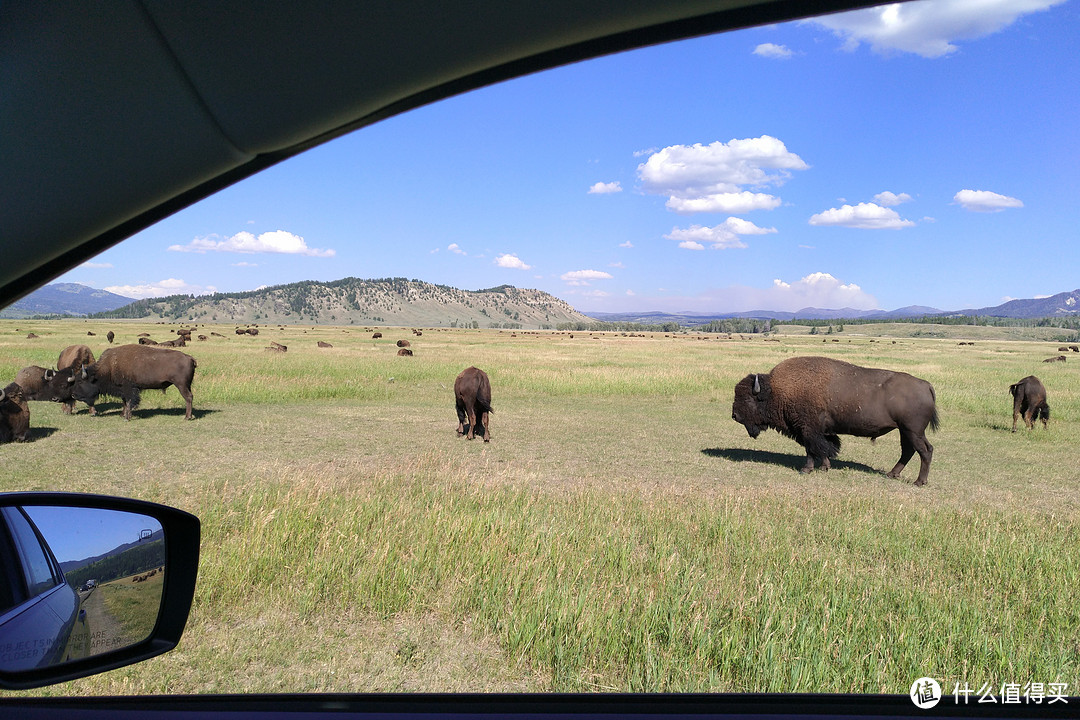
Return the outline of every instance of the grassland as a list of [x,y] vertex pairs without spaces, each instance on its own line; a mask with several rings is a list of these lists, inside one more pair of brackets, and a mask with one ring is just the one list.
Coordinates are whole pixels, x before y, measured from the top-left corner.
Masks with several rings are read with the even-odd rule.
[[[186,635],[177,650],[145,663],[37,692],[60,694],[339,691],[729,691],[906,693],[913,679],[928,674],[950,689],[953,683],[1063,682],[1080,689],[1080,480],[1080,357],[1044,366],[1057,344],[980,336],[973,347],[947,338],[854,335],[710,338],[469,331],[386,331],[378,342],[357,328],[293,326],[238,338],[229,326],[210,327],[223,335],[184,349],[198,359],[194,422],[185,422],[179,393],[147,391],[133,421],[123,422],[117,402],[102,402],[100,417],[65,416],[51,403],[31,403],[32,442],[0,446],[0,489],[106,492],[167,503],[195,513],[204,522],[199,584]],[[801,475],[802,448],[773,432],[754,441],[730,417],[731,390],[740,377],[797,354],[817,354],[910,372],[934,383],[941,419],[928,486],[913,488],[917,462],[897,481],[883,477],[899,455],[899,438],[847,439],[832,472]],[[108,328],[129,343],[139,331],[167,340],[170,326],[113,323],[0,321],[0,378],[28,364],[51,365],[64,345],[85,341],[99,354]],[[487,370],[493,383],[492,443],[457,439],[451,388],[455,374],[472,363]],[[1010,382],[1038,374],[1050,393],[1051,427],[1011,434]],[[398,338],[412,340],[415,357],[396,357]],[[290,346],[284,355],[263,350],[271,340]]]

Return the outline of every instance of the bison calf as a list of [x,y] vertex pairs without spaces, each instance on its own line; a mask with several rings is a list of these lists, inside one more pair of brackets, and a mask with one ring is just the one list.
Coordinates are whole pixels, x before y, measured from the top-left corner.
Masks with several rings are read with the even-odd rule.
[[916,451],[922,464],[915,485],[926,484],[933,450],[925,435],[926,426],[936,430],[938,425],[934,390],[930,383],[902,372],[862,367],[824,357],[799,357],[780,362],[770,373],[748,375],[736,385],[731,418],[743,425],[754,439],[765,429],[772,428],[806,447],[807,459],[801,472],[811,472],[818,460],[825,471],[840,451],[839,434],[876,438],[899,428],[902,454],[898,462],[886,476],[897,478]]
[[1045,387],[1036,376],[1027,376],[1017,383],[1010,385],[1009,390],[1014,399],[1012,432],[1016,432],[1017,420],[1022,414],[1027,429],[1032,429],[1036,420],[1041,419],[1045,428],[1047,428],[1050,414]]
[[458,375],[454,384],[454,392],[459,423],[457,430],[459,436],[465,433],[464,424],[468,423],[467,439],[472,440],[474,437],[478,418],[481,424],[481,431],[485,442],[490,442],[489,413],[494,412],[491,406],[491,389],[489,379],[485,372],[475,367],[469,367]]

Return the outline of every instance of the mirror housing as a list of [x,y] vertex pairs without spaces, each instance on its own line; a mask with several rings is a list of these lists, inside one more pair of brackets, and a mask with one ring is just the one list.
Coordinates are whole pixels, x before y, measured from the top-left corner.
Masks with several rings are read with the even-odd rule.
[[[196,516],[161,504],[100,495],[50,492],[46,493],[0,493],[0,598],[10,607],[0,608],[0,689],[27,689],[62,682],[122,667],[165,653],[177,646],[189,615],[197,574],[201,524]],[[132,567],[136,571],[114,583],[123,590],[153,587],[149,609],[131,634],[113,647],[111,633],[87,631],[87,600],[96,593],[99,608],[103,603],[98,579],[82,579],[78,569],[60,570],[66,564],[53,547],[61,540],[68,549],[60,551],[66,559],[99,559],[88,544],[85,556],[77,544],[81,539],[77,527],[67,532],[44,529],[42,519],[51,516],[74,521],[84,518],[109,521],[126,517],[110,513],[124,513],[142,529],[117,536],[130,541],[112,550],[112,558],[120,557],[118,552],[145,542],[147,547],[163,538],[163,547],[154,547],[151,557]],[[51,568],[26,569],[14,523],[21,523],[23,536],[36,537],[45,549],[39,562]],[[13,579],[37,573],[47,575],[51,572],[55,586],[41,590],[15,587]],[[81,652],[56,652],[74,644],[80,628]],[[156,617],[151,616],[157,592],[161,592]],[[162,573],[154,582],[135,583],[153,578],[154,570]],[[109,527],[119,523],[98,522]],[[110,547],[117,543],[105,540]]]

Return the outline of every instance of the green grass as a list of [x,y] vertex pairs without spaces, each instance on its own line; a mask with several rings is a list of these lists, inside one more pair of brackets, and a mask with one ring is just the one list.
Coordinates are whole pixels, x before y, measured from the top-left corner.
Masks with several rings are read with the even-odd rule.
[[[199,582],[190,623],[178,650],[145,663],[41,691],[52,694],[422,690],[905,692],[923,674],[950,683],[1080,682],[1080,476],[1074,440],[1080,427],[1080,379],[1072,363],[1042,365],[1057,349],[1046,342],[981,339],[974,347],[934,338],[874,338],[841,333],[837,344],[812,336],[782,335],[781,342],[685,337],[477,332],[387,331],[379,342],[360,329],[306,327],[192,344],[186,350],[200,362],[194,385],[196,421],[184,422],[178,392],[147,392],[134,420],[124,423],[115,402],[103,402],[101,417],[64,416],[54,404],[31,403],[32,443],[1,446],[0,488],[104,492],[164,502],[196,513],[204,522]],[[910,372],[934,383],[942,421],[927,487],[913,488],[917,461],[897,481],[883,477],[900,453],[895,432],[872,443],[848,436],[832,472],[801,475],[802,449],[774,432],[752,441],[730,418],[731,389],[740,378],[797,354],[817,354]],[[86,328],[169,337],[163,326],[39,323],[40,341],[27,341],[25,320],[0,324],[0,371],[8,374],[85,338]],[[451,387],[457,372],[473,363],[489,372],[493,386],[492,443],[457,439]],[[1038,374],[1049,389],[1051,428],[1011,433],[1009,384],[1028,374]],[[411,339],[416,357],[396,357],[397,338]],[[271,339],[290,346],[285,356],[263,351]]]

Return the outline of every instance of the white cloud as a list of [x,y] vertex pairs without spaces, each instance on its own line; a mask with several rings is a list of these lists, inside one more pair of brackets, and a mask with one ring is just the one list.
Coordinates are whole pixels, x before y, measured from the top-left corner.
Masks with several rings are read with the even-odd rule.
[[608,267],[612,267],[618,269],[625,269],[625,265],[620,261],[616,261],[616,262],[609,263]]
[[242,262],[232,263],[231,266],[236,267],[258,267],[257,263],[252,263],[244,261],[240,261]]
[[653,147],[648,149],[638,150],[633,152],[633,157],[642,157],[647,155],[651,155],[656,152],[657,152],[658,148]]
[[669,146],[653,154],[636,169],[644,191],[653,194],[670,196],[666,207],[678,213],[716,212],[744,212],[755,209],[772,209],[780,204],[780,199],[766,193],[754,193],[745,189],[781,185],[791,177],[791,171],[807,169],[808,165],[797,155],[788,151],[783,142],[771,136],[765,135],[757,138],[733,139],[727,143],[721,143]]
[[743,248],[748,247],[739,239],[739,235],[757,235],[773,233],[777,232],[775,228],[763,228],[741,218],[729,217],[725,222],[717,226],[709,227],[694,225],[689,228],[675,228],[663,237],[679,242],[679,247],[684,249],[699,250],[704,249],[704,242],[714,249],[722,249]]
[[1023,207],[1023,202],[1016,198],[1011,197],[988,191],[978,191],[965,189],[957,192],[953,199],[967,210],[978,212],[997,212],[1009,208]]
[[262,233],[258,236],[246,231],[242,231],[224,240],[218,240],[216,235],[197,238],[187,245],[175,245],[168,247],[168,251],[206,253],[204,252],[267,253],[302,255],[313,257],[334,257],[337,253],[331,249],[324,250],[308,247],[303,237],[281,230]]
[[606,279],[612,279],[613,277],[609,272],[591,270],[583,270],[566,272],[559,277],[570,286],[589,286],[589,280]]
[[666,203],[666,207],[670,210],[679,214],[692,214],[705,212],[714,213],[744,213],[756,210],[773,210],[781,204],[780,198],[764,193],[754,193],[747,191],[735,193],[721,193],[694,198],[679,198],[672,195]]
[[633,248],[634,246],[632,242],[629,240],[619,244],[619,247],[629,248]]
[[192,295],[202,295],[217,292],[216,286],[202,286],[190,284],[180,279],[170,278],[158,282],[135,285],[125,285],[111,286],[104,288],[106,291],[130,298],[141,299],[181,294]]
[[755,47],[753,54],[763,57],[777,59],[789,59],[795,54],[785,46],[771,43],[763,43]]
[[1006,28],[1022,15],[1047,9],[1065,0],[933,0],[915,0],[819,17],[806,21],[826,28],[845,41],[845,49],[854,50],[862,43],[868,43],[876,53],[905,52],[928,58],[942,57],[958,51],[955,41],[979,39]]
[[456,243],[452,243],[445,248],[450,252],[461,255],[467,255],[467,253],[460,248]]
[[83,263],[79,266],[80,268],[93,269],[108,269],[114,267],[112,263],[97,263],[88,261]]
[[605,194],[618,193],[622,191],[621,185],[618,181],[606,183],[598,182],[589,187],[588,194]]
[[895,194],[890,191],[884,191],[874,196],[875,202],[882,206],[891,207],[911,201],[912,197],[906,193]]
[[898,229],[916,225],[912,221],[903,219],[892,209],[882,207],[873,203],[860,203],[856,206],[844,205],[840,208],[833,208],[814,215],[809,219],[809,224],[817,226],[838,226],[865,229]]
[[526,270],[530,269],[533,267],[526,264],[515,255],[513,254],[502,254],[495,258],[494,263],[500,267],[504,268]]

